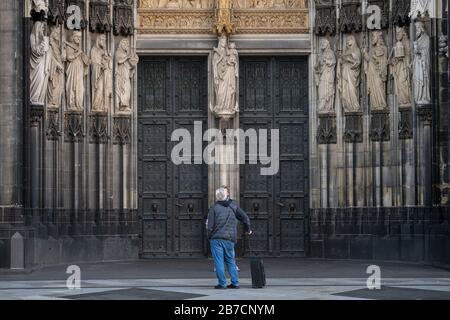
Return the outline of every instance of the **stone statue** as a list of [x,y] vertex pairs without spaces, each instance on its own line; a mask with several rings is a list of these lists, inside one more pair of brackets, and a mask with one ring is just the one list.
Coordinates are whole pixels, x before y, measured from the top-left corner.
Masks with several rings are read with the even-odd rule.
[[116,95],[117,111],[122,112],[131,112],[131,95],[132,87],[131,82],[134,75],[135,68],[140,60],[137,55],[131,52],[130,44],[127,39],[120,40],[120,42],[116,51],[115,58],[115,65],[116,87]]
[[30,63],[30,101],[32,105],[44,105],[47,91],[48,79],[48,67],[49,63],[47,54],[49,49],[49,40],[47,36],[45,36],[45,23],[37,21],[34,24],[30,39],[31,48]]
[[81,48],[81,42],[82,34],[78,31],[74,31],[71,37],[71,42],[65,42],[66,46],[67,61],[66,78],[66,89],[67,109],[70,111],[82,111],[84,108],[84,78],[88,73],[88,68],[90,61]]
[[427,105],[431,103],[430,80],[430,39],[425,29],[424,23],[420,21],[415,23],[416,29],[416,40],[414,43],[414,60],[413,64],[414,84],[414,96],[417,105]]
[[97,37],[95,46],[91,49],[91,76],[92,98],[92,111],[99,112],[106,112],[111,103],[112,95],[112,68],[113,68],[111,55],[106,51],[106,36],[102,34]]
[[220,37],[218,48],[214,48],[213,63],[214,88],[215,96],[215,104],[213,108],[211,108],[214,113],[220,117],[229,118],[233,116],[238,110],[238,100],[236,96],[237,90],[237,85],[239,77],[239,61],[237,49],[234,43],[227,44],[227,37]]
[[331,48],[330,44],[328,40],[324,38],[320,42],[320,51],[319,60],[315,66],[316,78],[316,85],[318,88],[318,113],[334,113],[334,108],[335,96],[336,58],[334,52]]
[[349,113],[356,112],[360,112],[359,93],[361,65],[361,53],[359,48],[353,35],[349,35],[346,42],[346,47],[343,54],[339,60],[338,79],[339,83],[338,87],[341,93],[342,101],[342,105],[345,112]]
[[63,90],[64,80],[64,67],[63,62],[64,58],[61,50],[61,43],[60,39],[61,35],[60,28],[58,27],[54,27],[50,35],[50,48],[49,53],[50,67],[49,80],[47,94],[47,102],[49,107],[54,108],[58,108],[61,106],[61,102]]
[[396,95],[399,107],[411,107],[411,94],[412,90],[411,83],[411,49],[409,37],[403,27],[396,27],[396,43],[391,54],[390,62],[392,66],[391,72],[394,78],[395,93]]
[[388,72],[388,50],[384,42],[382,31],[373,31],[371,42],[372,48],[368,54],[364,49],[364,58],[366,62],[365,71],[367,78],[367,92],[369,97],[371,111],[382,111],[388,109],[386,97],[386,87]]

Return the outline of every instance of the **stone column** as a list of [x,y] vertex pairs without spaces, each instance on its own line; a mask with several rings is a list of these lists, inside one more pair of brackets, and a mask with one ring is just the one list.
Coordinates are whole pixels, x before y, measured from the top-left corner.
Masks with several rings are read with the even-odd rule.
[[22,39],[23,34],[22,25],[23,2],[14,0],[5,0],[0,2],[0,43],[2,43],[0,49],[1,55],[0,80],[2,84],[0,87],[0,108],[1,112],[0,121],[0,208],[18,206],[22,205],[22,158],[23,138],[22,133],[23,111],[23,66],[22,55],[24,51]]

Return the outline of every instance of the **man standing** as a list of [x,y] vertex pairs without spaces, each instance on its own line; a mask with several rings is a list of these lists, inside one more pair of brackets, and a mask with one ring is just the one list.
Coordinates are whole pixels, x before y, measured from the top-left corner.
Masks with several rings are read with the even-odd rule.
[[[226,289],[227,287],[233,289],[239,289],[239,282],[237,269],[235,259],[235,252],[234,248],[236,243],[237,224],[237,220],[241,221],[244,225],[245,230],[247,234],[251,234],[250,225],[250,220],[243,210],[239,208],[237,204],[230,200],[227,192],[225,188],[221,187],[216,192],[216,202],[209,211],[207,222],[207,236],[210,241],[211,251],[215,266],[216,274],[219,283],[214,289]],[[226,263],[231,279],[231,284],[226,287],[225,267]]]

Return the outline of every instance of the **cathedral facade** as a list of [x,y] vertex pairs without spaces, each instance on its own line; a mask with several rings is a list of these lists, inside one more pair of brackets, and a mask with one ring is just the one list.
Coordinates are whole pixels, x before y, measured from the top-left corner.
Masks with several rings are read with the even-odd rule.
[[[248,256],[250,247],[258,256],[410,261],[450,265],[450,136],[448,38],[448,1],[429,0],[234,0],[4,0],[0,5],[1,47],[0,188],[0,268],[22,265],[26,267],[73,262],[171,258],[199,258],[209,256],[204,224],[217,187],[229,185],[232,196],[250,216],[255,236],[238,239],[237,255]],[[188,147],[177,153],[181,141]],[[243,132],[242,140],[232,132]]]

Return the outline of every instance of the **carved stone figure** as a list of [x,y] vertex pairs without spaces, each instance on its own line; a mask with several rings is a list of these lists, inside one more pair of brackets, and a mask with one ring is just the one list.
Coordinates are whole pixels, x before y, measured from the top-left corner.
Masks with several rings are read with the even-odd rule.
[[30,63],[30,101],[32,105],[44,105],[47,91],[48,79],[48,59],[47,53],[49,49],[49,39],[44,33],[45,27],[45,23],[37,21],[34,24],[30,39],[31,48]]
[[407,107],[411,106],[411,94],[412,90],[411,83],[411,50],[409,37],[403,27],[396,27],[396,43],[391,54],[391,63],[392,67],[391,72],[394,78],[395,93],[397,98],[398,104],[401,107]]
[[90,61],[81,48],[81,42],[82,34],[78,31],[74,31],[71,37],[71,42],[65,42],[66,46],[67,61],[66,78],[66,89],[67,109],[70,111],[82,111],[84,107],[84,78],[88,73],[88,68]]
[[227,44],[227,38],[221,36],[218,47],[214,49],[213,62],[214,87],[215,97],[215,104],[212,110],[217,115],[220,117],[227,118],[232,117],[238,110],[238,102],[236,97],[238,78],[239,80],[239,70],[238,66],[239,62],[238,57],[238,53],[234,43]]
[[50,46],[49,55],[50,65],[49,80],[47,94],[47,102],[49,107],[54,108],[58,108],[61,106],[61,102],[63,90],[64,80],[64,74],[63,55],[61,49],[61,43],[60,39],[61,35],[60,28],[56,26],[52,31],[50,37]]
[[359,94],[361,65],[361,53],[359,48],[353,35],[349,35],[346,42],[346,47],[343,54],[339,60],[338,78],[339,82],[338,86],[341,93],[342,101],[342,105],[345,112],[350,113],[359,112],[360,110]]
[[132,87],[131,82],[134,75],[135,69],[139,61],[138,56],[134,53],[131,52],[130,44],[127,39],[123,39],[119,44],[115,56],[115,65],[116,87],[116,95],[117,111],[122,112],[131,112],[131,97]]
[[388,50],[384,42],[382,31],[372,31],[372,47],[369,53],[364,50],[364,58],[367,63],[365,70],[367,78],[367,90],[370,100],[370,107],[372,111],[380,111],[388,109],[386,98],[386,86],[388,71]]
[[414,43],[414,60],[413,64],[414,82],[414,94],[415,100],[418,105],[426,105],[431,103],[430,82],[430,39],[425,29],[424,23],[420,21],[415,23],[416,29],[416,40]]
[[334,111],[335,92],[336,62],[336,58],[334,52],[331,48],[330,44],[328,40],[324,38],[320,42],[320,51],[319,60],[315,66],[316,76],[316,85],[318,88],[318,111],[320,114],[327,113],[333,113]]
[[92,98],[92,111],[97,112],[106,112],[108,107],[110,105],[112,97],[112,60],[111,56],[106,49],[106,36],[103,34],[97,37],[96,43],[91,52],[91,76]]

